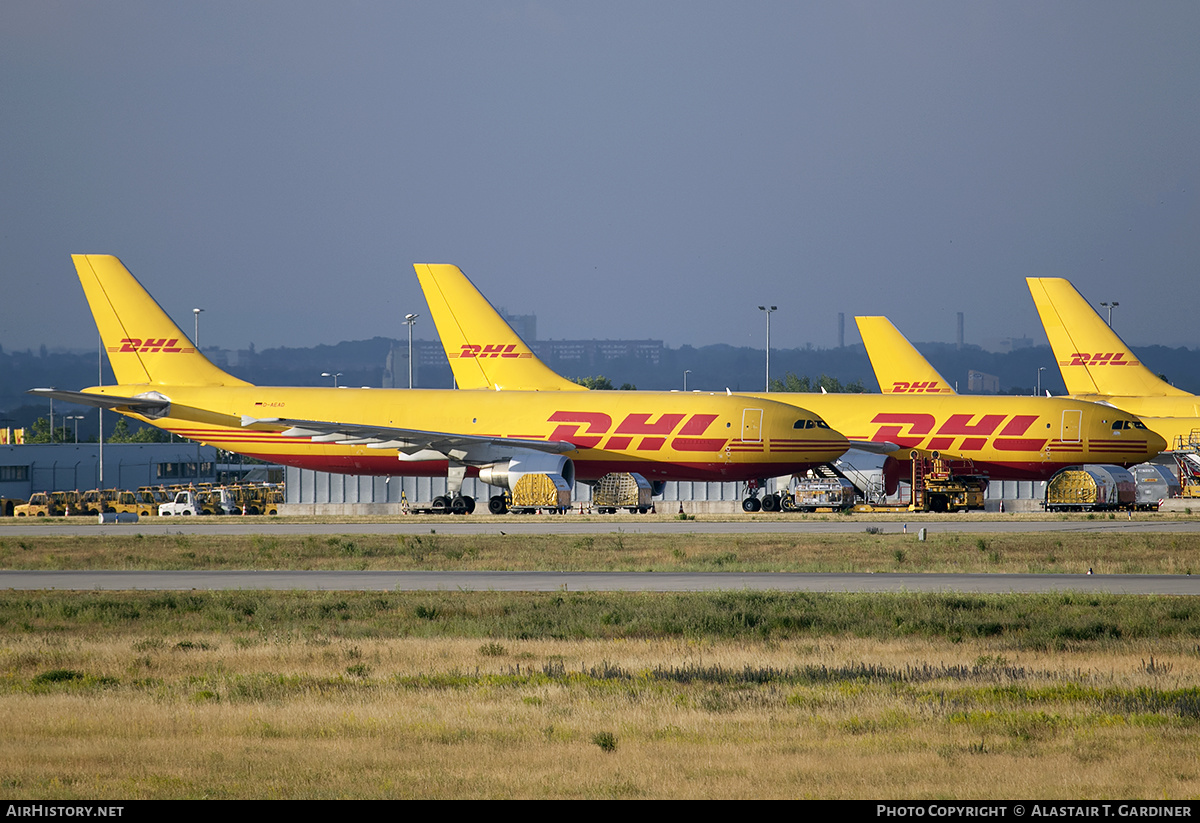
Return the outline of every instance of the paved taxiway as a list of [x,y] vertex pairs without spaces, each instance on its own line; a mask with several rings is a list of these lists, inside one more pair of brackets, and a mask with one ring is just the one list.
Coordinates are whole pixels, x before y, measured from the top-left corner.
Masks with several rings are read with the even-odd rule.
[[[758,590],[824,592],[912,592],[1039,593],[1061,591],[1151,595],[1200,595],[1200,576],[1174,575],[893,574],[534,572],[467,571],[453,572],[258,571],[0,571],[0,590],[296,590],[319,591],[636,591],[659,592]],[[431,518],[400,522],[305,523],[243,518],[201,521],[180,518],[101,526],[92,520],[76,522],[10,521],[0,526],[0,537],[35,535],[81,536],[136,534],[240,535],[425,534],[469,535],[626,534],[814,534],[857,533],[873,526],[884,533],[917,532],[990,534],[1044,532],[1149,533],[1175,534],[1200,532],[1200,521],[1104,520],[869,521],[849,519],[772,521],[574,520],[568,517],[537,522],[510,518],[474,521]]]
[[586,535],[622,533],[633,534],[837,534],[860,533],[871,527],[892,535],[906,530],[914,536],[921,527],[930,534],[951,533],[989,534],[1059,532],[1140,533],[1200,533],[1200,520],[1102,520],[1025,520],[998,518],[991,520],[876,520],[845,518],[825,520],[761,520],[687,521],[651,519],[583,520],[566,517],[528,522],[517,517],[471,520],[432,517],[390,522],[345,521],[337,523],[288,522],[254,517],[206,518],[203,522],[188,518],[151,518],[131,524],[98,525],[94,518],[52,522],[36,519],[5,519],[0,522],[0,539],[6,536],[83,536],[136,534],[237,535],[311,535],[382,534],[413,535],[435,533],[450,535]]

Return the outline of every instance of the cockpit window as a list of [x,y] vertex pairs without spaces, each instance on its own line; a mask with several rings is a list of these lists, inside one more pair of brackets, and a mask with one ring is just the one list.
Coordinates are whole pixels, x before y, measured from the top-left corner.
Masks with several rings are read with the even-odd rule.
[[828,423],[819,418],[815,420],[811,419],[803,419],[795,421],[793,428],[796,429],[807,429],[816,428],[829,429]]

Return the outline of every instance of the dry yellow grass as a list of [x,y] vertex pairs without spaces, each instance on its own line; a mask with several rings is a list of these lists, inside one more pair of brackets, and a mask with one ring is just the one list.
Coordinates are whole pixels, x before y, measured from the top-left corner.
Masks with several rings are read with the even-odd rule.
[[753,534],[715,535],[688,533],[681,522],[679,534],[516,535],[367,535],[350,533],[336,536],[112,535],[89,537],[6,537],[0,528],[0,569],[150,569],[569,570],[700,571],[1080,573],[1173,574],[1200,573],[1200,533],[1000,533],[986,536],[961,532],[938,532],[919,542],[915,526],[906,534]]
[[[1200,794],[1200,746],[1196,717],[1119,702],[1121,696],[1191,689],[1200,671],[1200,655],[1184,641],[1150,651],[1127,644],[1089,653],[997,652],[985,644],[821,638],[773,643],[686,641],[480,641],[459,639],[330,640],[281,637],[248,643],[213,634],[170,646],[155,639],[8,639],[0,651],[0,720],[6,736],[0,751],[0,788],[10,798],[343,797],[613,798],[678,797],[1005,798],[1194,797]],[[823,682],[692,681],[652,677],[654,670],[745,672],[815,666],[846,672],[865,664],[901,671],[914,664],[946,669],[941,676],[875,680],[847,675]],[[33,686],[33,675],[53,669],[80,670],[86,679]],[[602,663],[625,674],[607,679],[587,674]],[[616,741],[610,752],[595,741],[605,731]]]

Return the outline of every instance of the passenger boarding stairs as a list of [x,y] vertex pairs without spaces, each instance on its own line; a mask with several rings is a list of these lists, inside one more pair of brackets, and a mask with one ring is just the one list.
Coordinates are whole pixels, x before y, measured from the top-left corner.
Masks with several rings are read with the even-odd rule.
[[886,496],[882,480],[882,475],[877,470],[875,474],[858,470],[849,462],[842,460],[838,460],[833,463],[822,464],[810,469],[808,473],[809,477],[828,479],[842,478],[852,484],[864,501],[870,504],[881,504],[885,502]]
[[1177,436],[1174,444],[1173,453],[1178,467],[1181,491],[1181,496],[1191,498],[1200,496],[1200,430],[1194,430],[1187,436]]

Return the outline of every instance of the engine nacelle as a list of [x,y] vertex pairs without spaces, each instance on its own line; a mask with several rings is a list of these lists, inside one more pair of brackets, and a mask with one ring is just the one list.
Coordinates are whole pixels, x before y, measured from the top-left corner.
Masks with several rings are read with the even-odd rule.
[[522,476],[528,474],[545,474],[561,476],[571,489],[575,485],[575,472],[573,460],[563,455],[529,451],[521,453],[507,461],[490,464],[480,467],[478,477],[483,483],[507,489],[511,491]]

